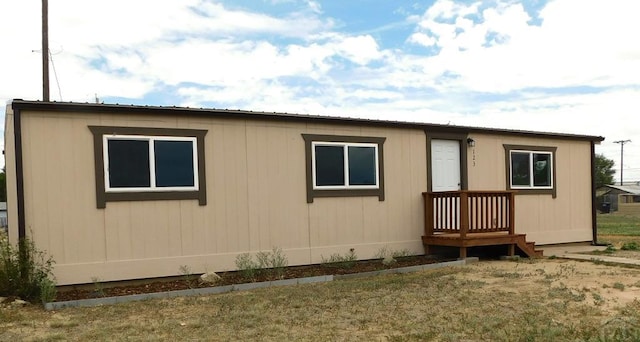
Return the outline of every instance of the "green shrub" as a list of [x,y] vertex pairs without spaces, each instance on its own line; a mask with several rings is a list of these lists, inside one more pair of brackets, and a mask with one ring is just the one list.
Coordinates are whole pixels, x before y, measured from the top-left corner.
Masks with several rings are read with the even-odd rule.
[[272,251],[261,251],[256,254],[256,260],[248,253],[239,254],[236,258],[236,265],[245,279],[253,281],[259,273],[264,274],[271,278],[282,278],[284,274],[284,270],[288,265],[288,259],[280,247],[273,247]]
[[284,253],[283,253],[282,249],[278,247],[274,247],[270,255],[269,260],[269,268],[273,275],[278,278],[282,278],[285,269],[288,265],[288,259]]
[[640,250],[640,246],[637,242],[633,241],[625,243],[622,245],[621,250],[628,250],[635,251]]
[[237,256],[235,262],[236,266],[240,271],[242,275],[245,279],[253,281],[255,278],[257,273],[258,265],[253,259],[253,257],[248,253],[242,253]]
[[394,250],[388,247],[389,246],[385,246],[378,250],[374,256],[377,259],[389,260],[410,256],[413,254],[407,249],[398,250]]
[[48,255],[36,248],[34,243],[30,240],[25,238],[20,240],[17,247],[11,244],[4,233],[0,236],[0,295],[5,297],[14,296],[32,302],[36,302],[39,300],[45,302],[55,299],[55,283],[53,280],[52,267],[54,263],[53,259]]
[[321,263],[327,267],[350,268],[354,267],[358,259],[354,249],[352,247],[347,254],[343,255],[336,253],[332,254],[328,259],[325,259],[324,256],[321,256]]

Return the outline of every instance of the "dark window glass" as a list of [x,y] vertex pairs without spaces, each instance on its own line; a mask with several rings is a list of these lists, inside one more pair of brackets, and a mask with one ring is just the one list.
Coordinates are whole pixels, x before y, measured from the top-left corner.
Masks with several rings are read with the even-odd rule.
[[534,186],[551,186],[551,154],[537,154],[533,153],[533,164],[534,182]]
[[530,177],[530,153],[511,152],[511,167],[512,177],[511,181],[513,186],[531,186]]
[[144,187],[150,187],[149,152],[149,142],[144,140],[125,140],[116,139],[108,141],[109,186],[113,188]]
[[193,142],[189,141],[179,141],[157,140],[154,142],[155,156],[156,187],[191,187],[195,185],[194,176]]
[[365,147],[352,146],[348,147],[349,179],[349,185],[376,185],[375,149],[374,147]]
[[344,158],[344,146],[315,146],[315,161],[316,183],[317,186],[341,186],[345,185]]

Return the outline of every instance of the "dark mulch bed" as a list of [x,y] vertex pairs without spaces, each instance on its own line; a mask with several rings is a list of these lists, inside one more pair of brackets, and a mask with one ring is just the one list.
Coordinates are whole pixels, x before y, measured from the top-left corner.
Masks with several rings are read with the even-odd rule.
[[[390,265],[384,265],[381,259],[369,260],[340,264],[321,264],[287,267],[279,278],[267,270],[261,272],[253,279],[248,279],[239,271],[217,273],[222,278],[213,286],[218,286],[283,279],[287,279],[327,275],[349,274],[367,272],[386,269],[428,264],[452,260],[432,255],[421,255],[395,258],[397,262]],[[63,301],[103,297],[108,297],[129,295],[208,287],[213,285],[201,283],[197,276],[184,276],[165,279],[153,279],[131,283],[99,283],[80,286],[69,286],[59,288],[55,301]]]

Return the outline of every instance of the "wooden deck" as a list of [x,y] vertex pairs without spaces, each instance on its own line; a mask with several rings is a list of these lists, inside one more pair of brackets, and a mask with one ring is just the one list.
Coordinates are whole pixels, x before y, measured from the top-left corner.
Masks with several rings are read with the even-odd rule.
[[514,191],[455,191],[451,192],[423,193],[425,208],[425,234],[422,238],[426,255],[430,252],[430,246],[442,246],[459,247],[460,258],[467,258],[467,247],[481,246],[508,245],[507,255],[514,256],[516,246],[529,257],[537,257],[542,256],[542,251],[535,249],[535,243],[526,241],[526,234],[515,234],[515,219],[514,215],[515,201]]

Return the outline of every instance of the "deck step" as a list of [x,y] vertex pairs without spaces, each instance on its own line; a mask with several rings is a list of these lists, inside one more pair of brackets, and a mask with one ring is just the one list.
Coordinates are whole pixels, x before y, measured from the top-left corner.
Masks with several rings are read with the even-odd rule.
[[[502,245],[518,246],[519,249],[530,258],[542,257],[543,253],[542,250],[536,249],[535,242],[530,242],[526,240],[526,234],[485,233],[474,233],[461,237],[460,234],[436,234],[422,237],[423,243],[425,247],[425,252],[429,254],[429,246],[441,246],[458,247],[460,250],[460,258],[466,258],[467,247]],[[510,255],[514,250],[514,248],[509,248]]]
[[517,244],[521,251],[525,253],[528,257],[533,258],[543,257],[543,251],[535,248],[535,242],[530,241],[526,241],[526,235],[522,235],[518,240]]

